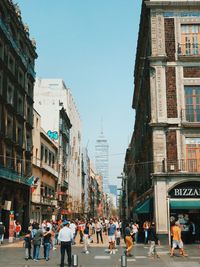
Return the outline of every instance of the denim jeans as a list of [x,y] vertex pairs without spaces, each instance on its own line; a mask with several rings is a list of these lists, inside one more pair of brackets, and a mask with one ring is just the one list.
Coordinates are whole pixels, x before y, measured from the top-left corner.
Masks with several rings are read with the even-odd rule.
[[38,260],[40,255],[40,245],[34,245],[33,254],[33,259],[34,259]]
[[51,245],[50,243],[44,243],[45,251],[45,256],[46,260],[50,258],[49,257]]

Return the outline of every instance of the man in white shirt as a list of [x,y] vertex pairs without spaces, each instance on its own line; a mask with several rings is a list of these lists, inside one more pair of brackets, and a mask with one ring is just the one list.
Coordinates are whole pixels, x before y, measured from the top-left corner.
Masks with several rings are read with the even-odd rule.
[[70,224],[69,222],[65,220],[62,225],[63,225],[63,227],[60,231],[58,235],[58,240],[61,246],[60,248],[61,254],[61,260],[60,267],[64,267],[64,266],[65,250],[68,256],[68,266],[72,266],[71,246],[72,242],[73,236],[72,232],[70,228]]
[[72,232],[73,236],[72,245],[75,245],[75,241],[76,229],[77,227],[73,220],[72,220],[70,224],[70,228]]

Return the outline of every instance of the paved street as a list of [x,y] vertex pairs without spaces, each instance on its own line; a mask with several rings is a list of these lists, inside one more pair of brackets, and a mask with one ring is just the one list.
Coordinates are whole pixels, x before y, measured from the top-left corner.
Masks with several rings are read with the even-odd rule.
[[[200,250],[197,245],[190,245],[186,246],[186,250],[190,257],[183,257],[178,255],[178,251],[176,250],[177,256],[170,258],[167,246],[162,246],[158,247],[158,253],[160,257],[159,259],[152,259],[147,257],[148,247],[141,244],[137,244],[134,248],[133,252],[134,256],[127,259],[127,267],[133,266],[136,267],[146,266],[155,267],[159,266],[162,267],[200,267]],[[48,266],[59,266],[60,258],[59,249],[52,251],[51,250],[50,261],[47,262],[43,259],[37,262],[31,260],[27,261],[24,260],[24,249],[21,241],[18,243],[5,245],[0,248],[0,267],[23,267],[27,266],[32,267],[41,266],[39,267]],[[121,266],[120,259],[123,253],[124,249],[124,244],[118,248],[118,250],[115,255],[110,255],[107,250],[106,245],[97,245],[95,244],[90,247],[90,254],[87,255],[83,253],[83,245],[73,246],[73,253],[78,255],[79,266],[84,267],[102,266],[107,267],[116,267]],[[43,251],[41,248],[41,258],[43,255]]]

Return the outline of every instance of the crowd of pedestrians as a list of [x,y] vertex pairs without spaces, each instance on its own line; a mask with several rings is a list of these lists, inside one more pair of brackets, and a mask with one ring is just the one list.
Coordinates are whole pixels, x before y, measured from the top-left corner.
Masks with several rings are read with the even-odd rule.
[[[68,266],[71,266],[72,262],[72,245],[78,243],[83,245],[83,251],[85,254],[89,254],[93,243],[102,244],[107,244],[108,248],[107,250],[109,254],[116,254],[117,248],[124,239],[125,247],[124,254],[128,257],[132,257],[134,245],[141,241],[145,244],[149,244],[148,256],[152,258],[159,258],[155,247],[161,244],[156,233],[156,227],[154,221],[144,221],[142,224],[137,222],[122,222],[118,219],[113,217],[108,220],[107,218],[91,219],[87,220],[83,219],[77,220],[64,220],[52,221],[44,220],[40,225],[36,222],[30,223],[27,232],[23,237],[24,241],[25,255],[26,260],[32,259],[36,262],[43,257],[46,261],[50,260],[50,250],[56,250],[59,244],[60,248],[61,258],[60,267],[64,267],[65,252],[67,254]],[[183,243],[181,235],[181,227],[179,221],[176,221],[171,228],[171,236],[172,238],[170,256],[173,256],[177,247],[178,247],[182,256],[188,256],[183,248]],[[21,230],[21,226],[19,222],[15,222],[15,236],[18,240]],[[5,231],[4,225],[0,221],[0,242],[2,242]],[[141,240],[141,232],[143,237]]]

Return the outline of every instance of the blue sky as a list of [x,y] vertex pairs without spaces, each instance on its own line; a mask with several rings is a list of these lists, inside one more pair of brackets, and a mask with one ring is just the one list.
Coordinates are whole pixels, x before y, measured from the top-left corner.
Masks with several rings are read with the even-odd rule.
[[36,38],[38,58],[36,64],[36,72],[38,77],[47,78],[62,78],[65,82],[67,86],[71,90],[78,108],[82,121],[83,135],[82,142],[84,147],[88,142],[89,155],[91,159],[94,159],[95,141],[100,133],[101,127],[101,118],[103,121],[103,126],[104,134],[108,140],[110,149],[110,183],[117,183],[116,177],[122,172],[123,168],[125,153],[133,131],[134,123],[134,112],[131,107],[133,92],[133,74],[135,58],[135,52],[138,34],[139,21],[141,6],[141,0],[35,0],[16,0],[21,9],[23,22],[28,24],[30,29],[30,37]]

